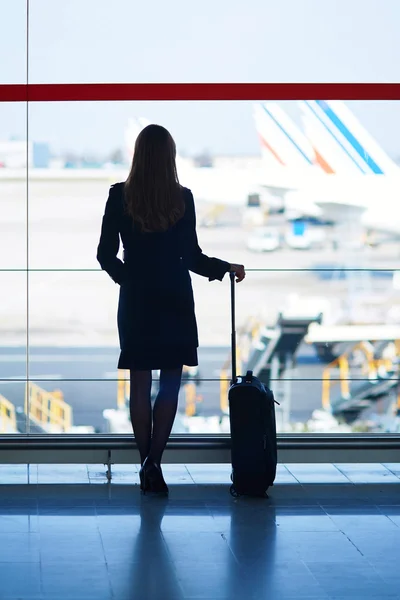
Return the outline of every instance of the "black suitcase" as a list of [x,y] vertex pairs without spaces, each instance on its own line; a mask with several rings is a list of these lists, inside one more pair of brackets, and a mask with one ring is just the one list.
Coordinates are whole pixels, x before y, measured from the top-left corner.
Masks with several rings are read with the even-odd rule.
[[231,284],[232,354],[232,380],[228,395],[231,437],[232,484],[230,490],[232,496],[236,497],[242,495],[266,497],[268,488],[273,485],[276,476],[277,460],[277,449],[275,407],[274,394],[249,370],[245,376],[236,376],[236,342],[235,319],[235,273],[230,273]]

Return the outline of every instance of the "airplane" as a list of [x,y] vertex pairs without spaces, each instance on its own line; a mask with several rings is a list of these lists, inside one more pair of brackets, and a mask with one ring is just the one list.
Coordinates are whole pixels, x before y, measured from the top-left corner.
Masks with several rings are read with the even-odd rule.
[[315,151],[306,136],[278,104],[273,102],[266,102],[253,105],[253,116],[260,143],[264,169],[267,173],[273,163],[275,169],[280,169],[282,179],[286,182],[277,193],[281,198],[285,214],[289,220],[304,216],[317,218],[322,215],[322,210],[299,191],[308,183],[310,177],[318,177],[322,172],[317,160]]
[[304,135],[279,106],[269,103],[258,106],[257,128],[262,139],[262,151],[279,157],[280,162],[288,169],[288,179],[292,180],[292,189],[287,192],[285,198],[287,216],[317,217],[340,223],[352,223],[353,227],[398,235],[400,231],[400,224],[393,216],[398,202],[399,168],[360,124],[343,102],[303,101],[299,104],[303,112]]
[[325,213],[329,212],[332,216],[341,221],[351,218],[359,219],[360,225],[367,229],[400,235],[400,222],[395,217],[400,196],[400,169],[356,118],[343,101],[300,101],[306,135],[312,145],[324,158],[332,172],[329,181],[330,193],[326,197],[320,196],[316,201]]

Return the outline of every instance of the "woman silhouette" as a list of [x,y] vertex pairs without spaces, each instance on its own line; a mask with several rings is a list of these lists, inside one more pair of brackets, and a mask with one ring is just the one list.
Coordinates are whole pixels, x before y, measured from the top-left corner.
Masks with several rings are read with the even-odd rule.
[[[236,281],[242,281],[245,276],[244,267],[204,255],[197,242],[194,200],[191,191],[179,184],[175,162],[176,150],[174,140],[166,129],[158,125],[149,125],[141,131],[136,141],[131,169],[126,181],[111,186],[103,218],[97,258],[101,266],[120,287],[117,321],[121,351],[117,368],[130,370],[130,416],[137,445],[141,458],[140,482],[142,491],[169,493],[159,465],[172,428],[176,413],[183,365],[196,366],[198,341],[193,294],[189,270],[212,280],[222,280],[227,271],[236,272]],[[152,370],[160,370],[160,387],[152,411],[151,398]],[[121,235],[124,251],[124,262],[117,258]]]

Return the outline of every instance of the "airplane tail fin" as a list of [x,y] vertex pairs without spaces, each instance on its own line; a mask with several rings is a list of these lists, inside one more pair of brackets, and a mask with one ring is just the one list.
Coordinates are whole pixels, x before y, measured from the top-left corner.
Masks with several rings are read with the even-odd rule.
[[256,104],[253,111],[256,127],[260,142],[264,159],[275,164],[275,166],[286,167],[292,169],[302,169],[312,167],[314,163],[314,155],[312,147],[306,137],[278,104],[270,102],[260,104]]
[[386,174],[398,170],[397,166],[381,147],[359,122],[347,106],[341,101],[317,101],[301,101],[300,105],[303,113],[303,120],[306,133],[315,151],[331,168],[333,172],[344,173],[375,174]]

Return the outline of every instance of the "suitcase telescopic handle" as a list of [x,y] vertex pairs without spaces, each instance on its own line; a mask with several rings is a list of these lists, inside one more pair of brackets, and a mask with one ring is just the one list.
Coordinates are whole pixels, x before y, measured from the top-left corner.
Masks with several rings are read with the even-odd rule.
[[236,381],[236,338],[235,315],[235,272],[230,272],[231,292],[231,352],[232,368],[231,385]]

